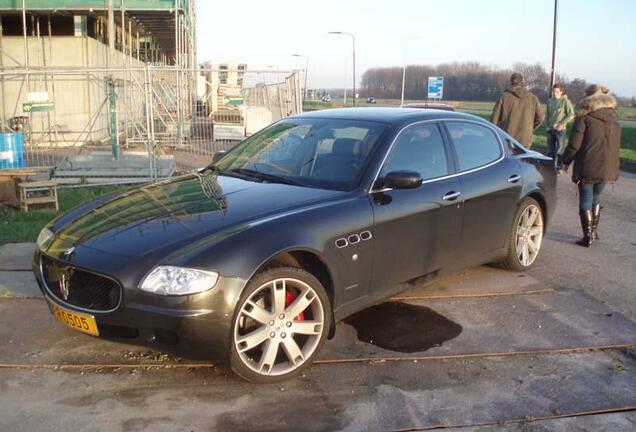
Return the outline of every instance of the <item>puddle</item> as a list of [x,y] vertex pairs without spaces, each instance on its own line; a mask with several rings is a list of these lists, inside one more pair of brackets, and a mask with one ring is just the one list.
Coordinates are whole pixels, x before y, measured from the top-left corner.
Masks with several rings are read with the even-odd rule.
[[359,340],[375,345],[388,350],[407,353],[421,352],[440,345],[458,336],[463,330],[461,326],[432,310],[426,307],[397,302],[387,302],[364,310],[345,319],[344,322],[354,327],[357,331]]

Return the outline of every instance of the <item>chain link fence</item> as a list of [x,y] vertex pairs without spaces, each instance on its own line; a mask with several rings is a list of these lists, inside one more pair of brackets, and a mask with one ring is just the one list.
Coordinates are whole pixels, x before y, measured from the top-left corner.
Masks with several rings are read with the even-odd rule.
[[115,69],[40,69],[36,70],[6,69],[0,70],[0,121],[4,132],[20,131],[24,138],[24,159],[26,167],[50,167],[55,178],[97,182],[101,179],[128,178],[155,179],[205,166],[217,151],[230,149],[246,137],[282,118],[302,112],[302,93],[300,72],[294,71],[259,71],[244,69],[181,69],[173,67],[148,66],[139,68]]

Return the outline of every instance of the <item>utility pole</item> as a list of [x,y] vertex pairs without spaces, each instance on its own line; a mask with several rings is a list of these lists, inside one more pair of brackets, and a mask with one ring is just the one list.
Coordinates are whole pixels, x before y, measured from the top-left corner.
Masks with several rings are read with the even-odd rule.
[[405,105],[404,104],[405,90],[405,79],[406,75],[407,59],[407,51],[408,41],[411,39],[419,39],[418,37],[414,36],[407,38],[404,42],[404,51],[403,68],[402,81],[401,102],[401,106]]
[[114,21],[113,0],[108,0],[108,38],[109,44],[108,65],[110,67],[114,66],[110,63],[115,59],[115,36]]
[[555,59],[556,47],[557,25],[557,11],[558,1],[554,0],[554,7],[553,28],[553,32],[552,55],[551,66],[550,87],[548,90],[549,94],[552,91],[552,87],[555,83]]

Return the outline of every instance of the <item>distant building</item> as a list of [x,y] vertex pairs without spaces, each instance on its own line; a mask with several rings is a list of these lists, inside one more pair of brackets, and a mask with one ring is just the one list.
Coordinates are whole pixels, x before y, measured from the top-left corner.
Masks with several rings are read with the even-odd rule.
[[204,81],[203,92],[200,96],[207,101],[211,116],[224,116],[230,123],[235,121],[228,117],[237,117],[239,114],[239,106],[243,104],[243,96],[242,92],[247,65],[243,63],[216,63],[206,62],[201,65],[202,69],[202,76]]

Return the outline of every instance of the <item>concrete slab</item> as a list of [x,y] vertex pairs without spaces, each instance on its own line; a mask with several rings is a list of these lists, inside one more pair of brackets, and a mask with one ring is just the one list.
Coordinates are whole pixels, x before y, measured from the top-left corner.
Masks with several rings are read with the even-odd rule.
[[430,283],[412,288],[395,296],[394,299],[405,299],[423,297],[427,298],[446,297],[487,296],[508,295],[532,293],[538,290],[551,290],[535,278],[524,273],[514,272],[504,270],[490,266],[481,266],[468,269],[442,277]]
[[89,425],[92,431],[113,430],[133,431],[144,430],[163,431],[184,430],[297,431],[380,431],[491,423],[537,418],[546,416],[636,405],[636,369],[630,364],[624,372],[614,372],[616,360],[603,353],[460,361],[322,365],[312,368],[299,378],[278,385],[252,385],[215,369],[179,370],[98,370],[55,371],[0,369],[0,415],[4,429],[13,431],[68,430],[79,425]]
[[[365,310],[347,319],[338,326],[335,338],[327,343],[320,359],[340,359],[458,355],[473,353],[560,349],[583,346],[603,346],[615,344],[636,344],[636,323],[613,311],[605,305],[578,291],[562,291],[555,294],[469,299],[420,300],[403,303],[388,302]],[[432,345],[428,350],[412,350],[413,340],[421,340],[423,346]],[[427,338],[428,334],[435,336],[430,344]],[[448,334],[447,339],[438,336]]]
[[[423,359],[444,356],[468,356],[479,354],[564,350],[589,347],[636,346],[636,323],[578,292],[567,291],[560,294],[450,300],[415,301],[406,303],[389,302],[362,312],[338,325],[335,338],[327,342],[318,357],[318,362],[350,362],[389,359]],[[7,300],[0,302],[0,315],[8,322],[22,322],[18,336],[12,326],[0,327],[0,346],[11,346],[13,349],[0,351],[0,363],[38,364],[136,364],[140,358],[128,358],[129,352],[140,353],[148,352],[147,348],[104,340],[78,333],[53,319],[44,300]],[[408,308],[405,314],[397,308]]]
[[0,245],[0,271],[31,271],[31,265],[36,247],[36,243],[10,243],[8,244]]
[[[115,160],[110,152],[93,152],[87,155],[70,155],[65,157],[56,165],[53,176],[54,179],[69,178],[95,177],[102,178],[135,178],[142,177],[149,178],[150,174],[149,161],[149,157],[147,153],[143,152],[125,152],[121,154],[119,159]],[[169,177],[174,173],[176,165],[173,156],[169,155],[165,155],[157,158],[156,163],[157,177]]]
[[15,297],[24,298],[41,297],[42,294],[36,283],[35,278],[32,272],[16,271],[0,271],[0,296],[5,297]]

